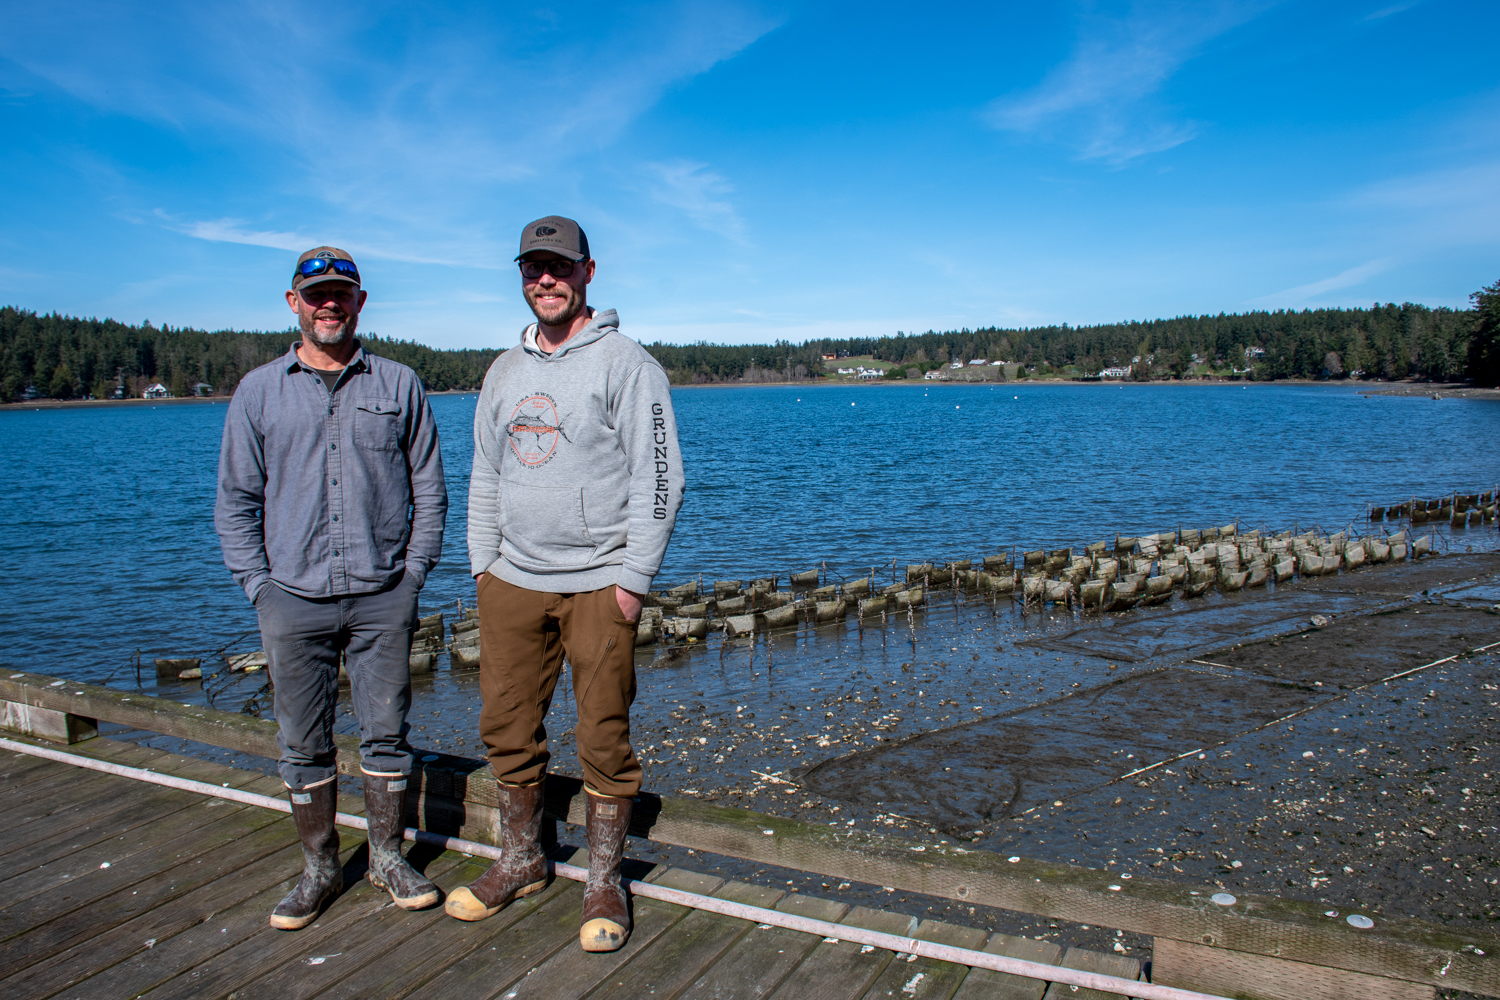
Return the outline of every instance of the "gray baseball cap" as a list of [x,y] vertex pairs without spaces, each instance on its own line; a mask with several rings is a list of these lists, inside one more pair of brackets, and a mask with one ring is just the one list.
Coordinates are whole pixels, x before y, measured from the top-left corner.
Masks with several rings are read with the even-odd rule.
[[552,252],[576,262],[588,259],[590,255],[588,240],[578,223],[568,218],[557,216],[548,216],[529,223],[523,228],[517,261],[530,252],[543,250]]

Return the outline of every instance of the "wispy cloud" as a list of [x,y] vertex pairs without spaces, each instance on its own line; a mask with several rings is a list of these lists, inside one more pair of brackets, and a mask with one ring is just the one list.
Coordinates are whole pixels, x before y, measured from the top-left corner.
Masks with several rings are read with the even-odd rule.
[[1294,307],[1303,306],[1320,298],[1327,293],[1359,286],[1371,277],[1389,270],[1396,262],[1388,258],[1379,258],[1348,269],[1328,278],[1284,290],[1252,300],[1249,305],[1265,307]]
[[1500,158],[1465,166],[1442,169],[1387,180],[1366,186],[1353,194],[1346,202],[1350,208],[1364,212],[1377,211],[1389,230],[1399,233],[1402,240],[1427,246],[1500,245]]
[[[149,8],[85,0],[68,10],[33,7],[25,16],[8,15],[0,55],[94,108],[177,130],[196,144],[244,148],[259,177],[272,179],[248,194],[255,212],[268,211],[270,225],[249,227],[223,220],[195,223],[188,235],[285,249],[295,236],[280,215],[312,215],[375,246],[405,243],[417,257],[485,256],[508,260],[509,225],[500,238],[479,206],[534,199],[535,195],[516,184],[546,173],[553,198],[575,186],[578,161],[609,146],[668,90],[731,57],[777,25],[774,19],[740,3],[701,5],[681,1],[647,9],[602,7],[582,18],[555,24],[547,13],[471,3],[423,9],[387,2],[341,8],[333,19],[290,0],[214,7],[174,0]],[[178,205],[166,206],[177,217],[197,214]],[[710,198],[700,210],[716,216]]]
[[[412,253],[409,248],[355,238],[346,239],[333,233],[317,236],[296,232],[253,229],[244,220],[229,218],[210,220],[179,220],[158,209],[153,215],[168,229],[196,239],[269,248],[299,253],[318,245],[332,242],[357,255],[410,263],[453,264],[453,257],[428,256]],[[501,265],[466,259],[463,266],[492,269]]]
[[709,169],[707,164],[681,160],[644,164],[644,170],[650,179],[649,192],[655,201],[683,211],[698,227],[736,242],[744,242],[743,221],[727,197],[733,190],[732,185],[721,175]]
[[181,223],[169,219],[165,213],[159,211],[155,214],[171,229],[194,238],[215,242],[225,242],[299,252],[317,245],[316,241],[297,233],[253,230],[245,228],[244,220],[230,219],[206,220]]
[[1269,3],[1237,3],[1221,0],[1213,3],[1154,3],[1133,5],[1127,14],[1113,16],[1091,8],[1082,19],[1078,41],[1071,56],[1030,91],[995,99],[986,109],[984,119],[994,128],[1058,139],[1075,147],[1081,157],[1119,163],[1174,147],[1191,139],[1200,127],[1195,122],[1173,118],[1154,98],[1166,82],[1208,42],[1258,15]]
[[1406,0],[1374,11],[1365,16],[1364,21],[1372,21],[1386,18],[1413,8],[1421,4],[1424,0]]

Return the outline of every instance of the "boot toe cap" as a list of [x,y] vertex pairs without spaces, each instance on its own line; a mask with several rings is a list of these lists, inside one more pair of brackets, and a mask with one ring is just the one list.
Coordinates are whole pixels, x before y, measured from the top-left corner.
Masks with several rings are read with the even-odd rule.
[[617,922],[606,918],[595,918],[585,922],[580,929],[580,944],[585,952],[611,952],[617,950],[624,945],[629,935],[629,930]]
[[454,918],[466,921],[477,921],[497,913],[500,907],[486,907],[467,886],[456,888],[449,896],[445,904],[445,912]]

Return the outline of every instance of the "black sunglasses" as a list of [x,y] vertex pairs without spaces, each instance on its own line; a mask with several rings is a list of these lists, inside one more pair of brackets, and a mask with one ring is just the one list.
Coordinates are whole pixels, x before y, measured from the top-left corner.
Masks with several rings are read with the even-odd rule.
[[546,272],[557,278],[566,278],[571,276],[575,269],[575,262],[567,259],[555,259],[544,261],[519,261],[521,274],[528,279],[538,279]]
[[297,276],[306,278],[324,274],[331,270],[339,275],[347,277],[358,283],[360,278],[357,268],[352,261],[336,258],[332,259],[328,258],[315,257],[298,264],[294,276],[294,281]]

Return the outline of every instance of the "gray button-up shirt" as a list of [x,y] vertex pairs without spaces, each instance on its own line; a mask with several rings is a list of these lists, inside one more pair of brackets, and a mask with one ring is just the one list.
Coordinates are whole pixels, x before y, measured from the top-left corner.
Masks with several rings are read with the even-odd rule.
[[312,598],[380,591],[407,572],[420,586],[440,556],[448,500],[435,421],[419,379],[410,367],[365,352],[361,346],[331,394],[321,377],[298,361],[295,342],[286,356],[246,374],[229,404],[222,439],[215,518],[225,564],[252,602],[271,581],[297,595]]

